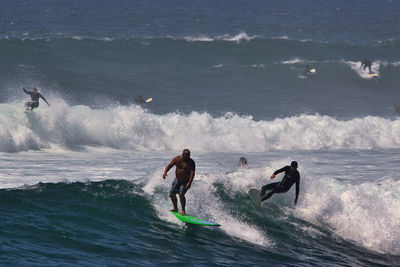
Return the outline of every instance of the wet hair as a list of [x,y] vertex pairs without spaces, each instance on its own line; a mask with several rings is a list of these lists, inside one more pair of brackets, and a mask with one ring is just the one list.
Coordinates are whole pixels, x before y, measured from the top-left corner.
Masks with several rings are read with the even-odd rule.
[[239,166],[246,165],[247,165],[247,161],[245,157],[241,157],[239,161]]
[[298,166],[298,165],[297,161],[292,161],[290,166],[297,168]]
[[186,154],[187,155],[190,157],[190,150],[188,149],[184,149],[182,153],[182,155]]

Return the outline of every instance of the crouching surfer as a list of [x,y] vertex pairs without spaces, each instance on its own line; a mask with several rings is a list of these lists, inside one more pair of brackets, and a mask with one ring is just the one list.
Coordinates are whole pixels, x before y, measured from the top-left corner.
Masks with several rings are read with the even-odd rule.
[[[264,201],[268,199],[275,193],[284,193],[288,191],[295,182],[296,184],[296,196],[294,202],[295,206],[297,203],[298,197],[300,189],[300,175],[298,171],[297,172],[298,164],[296,161],[292,161],[290,166],[286,166],[276,171],[272,174],[271,179],[274,179],[276,175],[282,172],[286,172],[281,182],[277,182],[268,184],[263,186],[260,193],[261,201]],[[265,195],[266,190],[271,190],[269,193]]]
[[25,105],[26,110],[32,110],[39,107],[39,101],[40,97],[42,99],[50,106],[50,105],[47,101],[37,90],[37,88],[34,88],[32,92],[28,91],[22,85],[22,89],[25,93],[30,95],[31,99],[31,101],[26,102]]

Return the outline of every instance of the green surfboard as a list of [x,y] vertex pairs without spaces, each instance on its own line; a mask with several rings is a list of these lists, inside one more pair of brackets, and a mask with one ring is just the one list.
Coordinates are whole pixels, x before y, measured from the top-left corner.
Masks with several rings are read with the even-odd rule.
[[177,212],[173,212],[173,213],[177,218],[183,222],[192,224],[208,226],[220,226],[219,224],[207,221],[193,216],[187,214],[183,215],[182,215]]

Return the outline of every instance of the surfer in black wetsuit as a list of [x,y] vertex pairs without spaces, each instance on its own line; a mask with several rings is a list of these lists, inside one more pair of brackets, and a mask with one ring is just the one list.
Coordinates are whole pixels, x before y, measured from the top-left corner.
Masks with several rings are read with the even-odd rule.
[[134,99],[136,100],[134,100],[136,104],[141,104],[145,103],[145,101],[142,96],[142,94],[140,94]]
[[371,66],[372,66],[372,62],[371,61],[364,58],[361,63],[361,67],[365,72],[365,69],[368,67],[370,75],[372,73]]
[[393,107],[394,111],[398,114],[396,115],[400,115],[400,107],[395,103],[394,102]]
[[23,85],[22,87],[23,91],[31,96],[31,101],[26,102],[25,104],[26,110],[30,109],[31,110],[38,107],[39,105],[39,98],[43,99],[46,103],[50,106],[50,105],[47,101],[41,94],[37,92],[37,88],[34,88],[32,92],[26,91]]
[[[286,172],[281,182],[277,182],[265,185],[262,187],[260,195],[261,197],[261,201],[264,201],[268,199],[275,193],[283,193],[288,191],[295,182],[296,184],[296,197],[294,203],[296,206],[300,189],[300,175],[297,169],[298,165],[296,161],[292,161],[290,166],[286,166],[276,171],[272,174],[271,179],[274,179],[276,175],[282,172]],[[271,190],[266,196],[265,194],[266,190]]]

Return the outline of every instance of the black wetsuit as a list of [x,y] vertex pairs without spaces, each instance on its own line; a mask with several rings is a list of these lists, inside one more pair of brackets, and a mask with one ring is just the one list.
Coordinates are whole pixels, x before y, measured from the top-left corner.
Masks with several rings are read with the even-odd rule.
[[368,60],[364,59],[363,60],[361,64],[362,70],[363,68],[364,72],[367,67],[369,68],[369,73],[372,73],[371,66],[372,66],[372,62]]
[[[295,182],[296,184],[296,202],[297,200],[300,188],[300,175],[298,171],[295,169],[294,171],[290,166],[286,166],[274,172],[274,176],[282,172],[286,172],[281,182],[277,182],[265,185],[262,187],[261,192],[262,201],[264,201],[268,199],[275,193],[283,193],[288,191]],[[264,196],[266,190],[272,190],[268,194]]]
[[25,103],[25,106],[30,108],[32,111],[35,107],[36,109],[39,105],[39,98],[42,98],[48,105],[48,103],[44,97],[39,93],[38,92],[36,93],[30,92],[24,89],[23,87],[23,91],[31,96],[31,101]]
[[308,66],[307,65],[303,72],[303,75],[306,76],[312,75],[311,68]]

